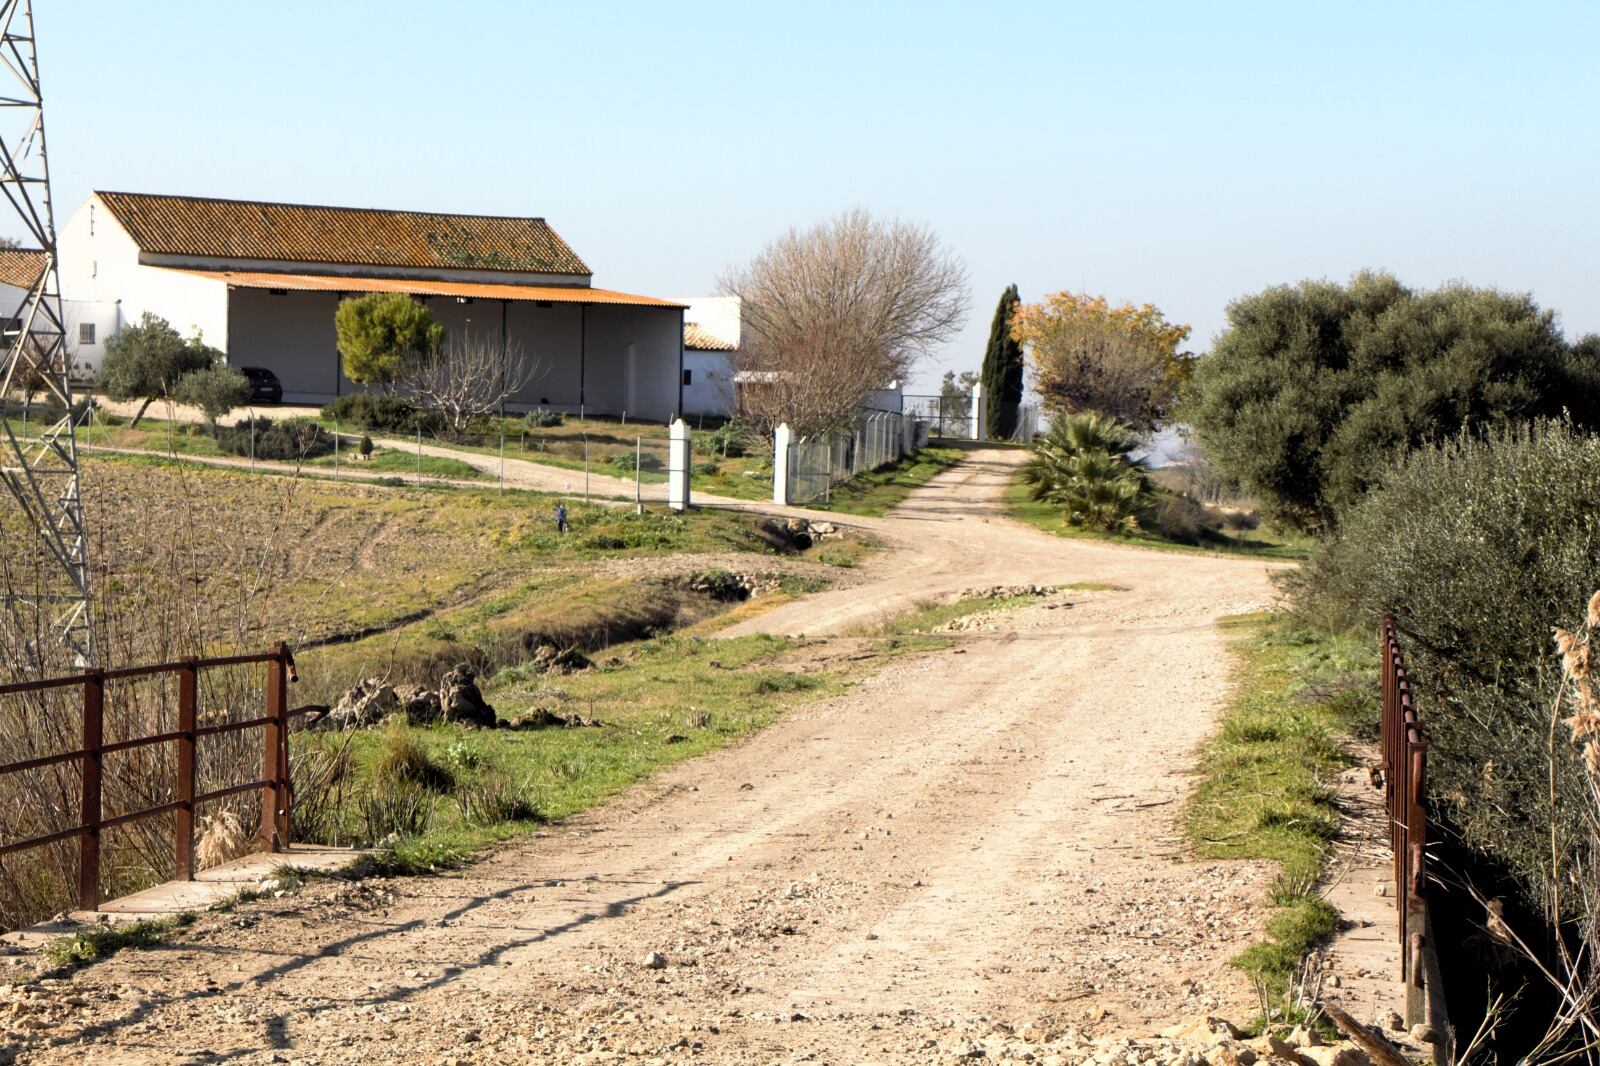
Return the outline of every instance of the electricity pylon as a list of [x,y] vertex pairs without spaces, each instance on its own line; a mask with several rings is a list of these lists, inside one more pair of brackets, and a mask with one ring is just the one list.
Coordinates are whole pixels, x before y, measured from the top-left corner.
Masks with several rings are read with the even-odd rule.
[[[0,0],[0,65],[16,84],[0,75],[0,188],[40,260],[41,269],[3,329],[4,352],[0,357],[0,478],[17,502],[36,548],[37,578],[13,574],[1,593],[21,639],[41,665],[54,658],[44,641],[61,641],[83,666],[93,664],[89,578],[73,408],[57,263],[56,233],[51,204],[44,121],[31,0]],[[62,418],[28,436],[11,414],[12,385],[36,388],[61,406]]]

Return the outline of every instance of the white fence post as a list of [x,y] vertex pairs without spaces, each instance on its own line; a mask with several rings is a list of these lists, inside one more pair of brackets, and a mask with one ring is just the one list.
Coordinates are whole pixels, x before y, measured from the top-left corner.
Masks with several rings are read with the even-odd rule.
[[786,423],[777,427],[774,436],[773,471],[773,503],[787,506],[790,501],[790,492],[791,452],[793,441],[793,433]]
[[669,466],[668,505],[674,511],[685,511],[691,504],[691,464],[692,460],[690,432],[685,422],[680,418],[674,420],[669,429]]
[[982,383],[973,385],[971,401],[972,411],[973,440],[982,441],[987,439],[988,434],[986,405]]

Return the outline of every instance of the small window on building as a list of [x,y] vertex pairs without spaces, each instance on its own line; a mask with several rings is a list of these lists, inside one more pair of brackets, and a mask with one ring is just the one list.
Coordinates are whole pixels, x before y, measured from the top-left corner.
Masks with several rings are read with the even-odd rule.
[[683,386],[690,386],[693,384],[692,377],[693,372],[692,369],[685,369],[683,372]]
[[94,345],[96,342],[96,327],[94,323],[80,323],[78,327],[78,341],[80,345]]

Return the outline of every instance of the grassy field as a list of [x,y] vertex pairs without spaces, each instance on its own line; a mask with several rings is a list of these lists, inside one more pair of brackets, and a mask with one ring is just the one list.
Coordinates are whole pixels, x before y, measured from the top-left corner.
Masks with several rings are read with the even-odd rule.
[[[182,457],[246,459],[222,448],[213,436],[196,423],[174,422],[146,417],[135,429],[130,419],[112,415],[96,414],[93,425],[79,429],[78,442],[83,445]],[[415,476],[419,471],[417,455],[412,451],[376,447],[370,457],[362,458],[357,450],[362,433],[348,430],[340,434],[339,455],[328,455],[306,460],[300,465],[317,470],[330,471],[338,467],[370,473],[392,473],[398,476]],[[423,476],[459,480],[485,480],[489,476],[462,460],[423,455],[420,470]]]
[[1010,516],[1051,534],[1071,538],[1095,540],[1168,551],[1237,554],[1264,558],[1297,561],[1308,557],[1312,543],[1309,538],[1283,533],[1263,527],[1231,533],[1219,532],[1197,544],[1175,542],[1144,531],[1131,534],[1102,533],[1073,527],[1067,524],[1059,508],[1049,503],[1032,500],[1027,484],[1016,479],[1006,490],[1004,496]]
[[1224,711],[1220,728],[1201,754],[1197,784],[1185,816],[1185,828],[1195,850],[1202,858],[1269,860],[1281,866],[1273,887],[1267,939],[1249,948],[1233,962],[1261,984],[1266,1002],[1292,1020],[1299,1005],[1290,1001],[1291,981],[1307,952],[1336,929],[1337,915],[1318,892],[1324,862],[1341,823],[1332,788],[1338,773],[1353,764],[1346,747],[1348,739],[1372,733],[1377,720],[1375,655],[1369,641],[1351,637],[1327,638],[1299,629],[1284,616],[1252,615],[1227,620],[1236,658],[1232,700]]
[[465,654],[478,640],[540,627],[549,618],[579,619],[616,610],[623,619],[640,603],[685,600],[673,583],[699,567],[696,557],[716,555],[715,566],[780,572],[796,563],[851,565],[870,545],[848,537],[807,553],[796,553],[761,529],[759,516],[711,510],[674,514],[658,506],[643,513],[568,500],[570,531],[563,536],[554,530],[554,497],[537,493],[372,484],[260,475],[145,458],[92,456],[84,461],[84,486],[106,611],[130,632],[164,612],[182,614],[202,649],[254,647],[280,639],[318,650],[328,669],[310,666],[316,677],[400,662],[415,652],[438,658]]

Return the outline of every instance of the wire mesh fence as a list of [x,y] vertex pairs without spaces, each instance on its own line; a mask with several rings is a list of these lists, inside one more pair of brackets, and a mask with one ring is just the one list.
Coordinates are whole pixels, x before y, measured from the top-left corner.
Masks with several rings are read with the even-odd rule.
[[788,482],[790,503],[801,504],[830,499],[833,486],[896,461],[917,449],[920,430],[917,418],[893,412],[863,412],[849,428],[834,433],[797,438],[790,444]]
[[952,392],[938,395],[907,395],[903,397],[903,409],[906,414],[918,418],[928,426],[929,436],[937,438],[974,439],[976,432],[971,392]]

